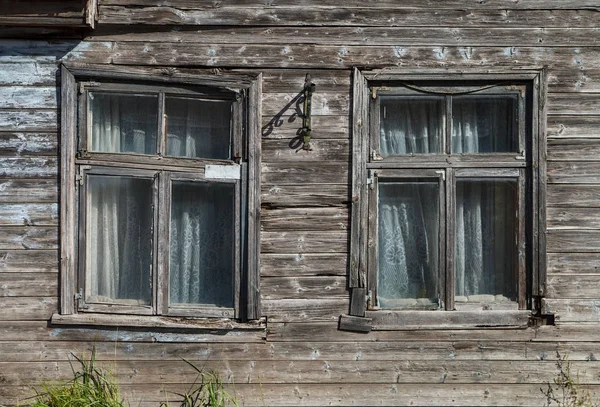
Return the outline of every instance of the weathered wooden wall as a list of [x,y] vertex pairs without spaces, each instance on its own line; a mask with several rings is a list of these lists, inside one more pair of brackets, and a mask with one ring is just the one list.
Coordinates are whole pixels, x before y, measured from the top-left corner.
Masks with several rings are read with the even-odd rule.
[[[89,350],[96,343],[100,359],[113,367],[132,405],[156,405],[165,398],[164,390],[186,389],[196,376],[182,367],[181,356],[218,370],[246,405],[543,405],[540,389],[556,375],[556,351],[569,355],[581,381],[600,393],[600,187],[600,2],[591,0],[552,2],[539,1],[420,0],[367,2],[356,0],[238,0],[234,2],[170,0],[100,0],[97,28],[83,40],[0,40],[0,366],[0,403],[12,403],[32,393],[30,386],[71,374],[68,353]],[[262,246],[261,295],[267,330],[233,330],[224,334],[47,326],[58,305],[58,225],[57,144],[58,119],[57,64],[60,60],[106,64],[199,67],[263,72]],[[546,311],[555,313],[557,325],[519,330],[457,330],[377,331],[365,334],[337,331],[337,318],[348,309],[346,265],[348,255],[351,73],[353,66],[368,68],[404,67],[431,70],[502,71],[548,67],[547,130],[547,282]],[[307,72],[317,85],[313,106],[313,152],[299,151],[289,146],[301,124],[289,103],[301,90]]]

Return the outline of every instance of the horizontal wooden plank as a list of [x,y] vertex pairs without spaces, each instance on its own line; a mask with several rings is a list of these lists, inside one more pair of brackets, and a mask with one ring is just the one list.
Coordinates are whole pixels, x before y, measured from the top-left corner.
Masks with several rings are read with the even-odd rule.
[[600,252],[600,231],[596,230],[549,230],[547,234],[547,251],[550,252],[562,253],[575,252],[582,253],[595,252]]
[[31,203],[54,202],[58,202],[58,182],[54,179],[0,179],[0,202],[5,203]]
[[348,163],[268,163],[263,163],[261,172],[262,182],[265,186],[276,185],[320,184],[339,184],[348,185]]
[[[224,383],[287,384],[299,383],[358,384],[368,383],[377,384],[392,383],[407,384],[424,384],[435,383],[458,384],[481,383],[519,384],[534,383],[541,385],[551,381],[557,373],[556,361],[531,361],[521,364],[515,364],[509,361],[392,361],[382,364],[360,361],[296,361],[292,363],[285,361],[255,361],[251,363],[244,361],[207,361],[200,366],[207,371],[215,371]],[[110,368],[115,377],[121,385],[144,384],[164,385],[169,384],[193,384],[198,373],[182,361],[118,361],[113,364],[109,363],[105,368]],[[62,362],[40,362],[34,363],[0,362],[5,385],[41,384],[49,380],[72,378],[72,365],[67,361]],[[591,361],[587,362],[570,362],[574,372],[579,372],[580,383],[599,384],[600,362]]]
[[270,69],[263,72],[263,93],[277,93],[288,92],[292,89],[302,90],[305,84],[307,74],[311,76],[311,81],[316,85],[315,92],[323,92],[350,93],[351,77],[351,72],[347,71],[337,71],[316,69],[306,70],[284,70]]
[[[189,43],[222,43],[224,37],[230,36],[229,43],[246,44],[264,44],[269,43],[282,44],[317,43],[323,45],[359,45],[371,43],[382,45],[397,45],[398,39],[402,38],[402,44],[411,46],[435,44],[445,46],[461,45],[480,46],[489,46],[507,44],[514,46],[563,46],[567,45],[586,46],[598,45],[600,41],[593,34],[597,33],[597,28],[542,28],[532,25],[517,28],[516,24],[493,27],[493,22],[476,28],[466,26],[465,22],[453,27],[447,20],[443,26],[437,26],[434,21],[423,29],[414,28],[400,21],[395,24],[390,22],[397,11],[392,10],[384,15],[373,7],[367,11],[374,16],[384,17],[379,22],[366,21],[361,24],[359,30],[352,26],[357,24],[343,24],[348,20],[336,20],[335,25],[324,28],[304,27],[311,24],[304,17],[309,10],[302,10],[304,24],[296,24],[292,27],[286,27],[281,24],[264,28],[273,23],[271,18],[259,26],[243,27],[244,22],[240,21],[232,27],[213,27],[199,30],[193,29],[166,32],[159,37],[149,32],[122,32],[104,34],[98,30],[87,40],[102,41],[123,41]],[[407,15],[406,11],[401,11],[400,20]],[[330,9],[338,14],[343,8]],[[436,18],[443,18],[437,13]],[[365,10],[356,10],[360,13]]]
[[58,249],[58,228],[45,226],[44,227],[32,226],[0,226],[0,250],[38,249]]
[[554,313],[556,322],[558,323],[593,322],[600,322],[600,300],[596,299],[562,299],[546,298],[542,300],[542,308],[548,313]]
[[58,204],[54,203],[20,204],[22,203],[15,204],[13,203],[8,204],[0,203],[0,226],[8,226],[12,225],[17,226],[47,226],[58,225]]
[[560,184],[549,184],[547,190],[547,202],[548,206],[557,207],[565,207],[572,208],[576,207],[587,208],[593,208],[600,207],[600,185]]
[[[349,190],[347,186],[343,185],[330,185],[324,187],[318,183],[317,185],[293,185],[263,186],[261,194],[261,205],[266,208],[291,207],[347,207],[349,203]],[[0,191],[0,201],[2,196]]]
[[[53,313],[58,311],[58,301],[57,297],[0,297],[0,309],[2,309],[2,313],[0,313],[0,320],[5,321],[26,321],[39,320],[48,321]],[[53,275],[55,279],[57,276]]]
[[21,132],[25,131],[42,132],[56,132],[58,128],[58,119],[56,110],[3,110],[0,105],[0,131],[16,131]]
[[58,277],[56,273],[34,273],[30,272],[26,273],[5,273],[0,266],[0,297],[38,297],[42,296],[47,297],[58,296]]
[[48,318],[42,322],[21,320],[0,322],[0,333],[3,340],[8,341],[44,341],[61,342],[66,344],[79,341],[91,343],[106,341],[114,346],[118,343],[168,343],[177,345],[183,343],[236,343],[240,349],[239,343],[251,343],[255,342],[264,343],[264,330],[197,330],[191,330],[179,329],[175,330],[153,329],[131,329],[126,327],[110,326],[83,327],[62,325],[48,325]]
[[56,178],[58,169],[58,158],[49,156],[23,158],[15,157],[6,157],[0,156],[0,178]]
[[0,64],[0,85],[4,86],[9,85],[23,86],[44,85],[56,85],[57,79],[57,66],[54,64],[30,62],[24,62],[22,63],[4,63]]
[[592,361],[597,358],[598,348],[597,342],[514,342],[476,341],[442,342],[433,341],[425,342],[300,342],[249,343],[244,346],[226,343],[162,343],[82,341],[34,341],[30,340],[14,341],[0,341],[0,362],[47,362],[66,361],[73,353],[79,356],[90,353],[96,347],[96,359],[103,365],[123,361],[181,361],[182,356],[191,361],[253,361],[262,360],[285,361],[374,361],[378,362],[419,360],[424,361],[556,361],[558,352],[563,355],[568,355],[570,361]]
[[346,163],[350,161],[349,139],[315,139],[310,141],[310,150],[303,149],[302,137],[297,136],[290,139],[265,139],[262,143],[262,156],[263,162],[271,163],[274,162],[299,162],[322,161],[341,161]]
[[[299,128],[302,128],[302,120],[299,116],[291,114],[292,115],[283,115],[263,116],[261,134],[264,140],[271,139],[285,139],[290,140],[298,137]],[[312,130],[311,137],[314,139],[348,139],[350,134],[349,125],[349,115],[325,116],[318,116],[311,116]]]
[[572,208],[562,207],[558,208],[552,207],[547,207],[547,229],[600,229],[600,208],[590,208],[570,207]]
[[588,162],[566,161],[549,161],[547,164],[547,171],[548,183],[573,184],[585,184],[589,183],[596,184],[600,184],[600,162]]
[[439,343],[448,341],[481,340],[508,342],[528,341],[535,337],[535,330],[531,329],[466,329],[417,330],[395,331],[372,331],[366,334],[338,330],[337,323],[321,322],[308,322],[306,323],[269,323],[267,329],[267,340],[275,342],[279,341],[292,342],[315,341],[348,342],[372,342],[435,341]]
[[585,93],[587,92],[596,93],[600,92],[600,84],[598,80],[600,77],[600,70],[594,69],[584,71],[565,67],[566,68],[556,68],[548,72],[548,88],[550,92],[558,93],[559,92],[580,92]]
[[405,67],[418,66],[422,69],[451,69],[466,70],[480,69],[481,65],[489,66],[490,61],[494,61],[493,68],[505,70],[511,67],[516,70],[537,69],[547,65],[550,70],[584,70],[600,68],[600,47],[513,47],[509,46],[489,47],[475,47],[447,46],[411,47],[367,44],[358,46],[351,45],[345,46],[300,44],[296,45],[214,44],[197,44],[192,54],[188,45],[175,43],[116,42],[83,42],[67,55],[67,59],[91,63],[111,63],[125,65],[157,65],[226,67],[261,68],[314,68],[318,60],[318,68],[348,69],[359,66],[375,68],[393,66]]
[[[414,8],[420,8],[442,10],[455,8],[462,9],[466,7],[473,9],[533,9],[559,10],[564,9],[596,9],[597,3],[591,0],[566,1],[557,3],[542,3],[538,0],[521,0],[517,3],[513,0],[500,0],[493,2],[489,2],[478,0],[406,0],[399,4],[393,0],[377,0],[377,7],[381,9]],[[235,4],[239,6],[258,8],[275,8],[300,6],[304,7],[309,6],[315,9],[325,9],[333,7],[338,8],[341,4],[336,0],[236,0]],[[209,3],[200,6],[195,0],[161,0],[162,5],[186,9],[194,9],[211,10],[223,7],[231,7],[231,5],[221,3],[217,4]],[[103,0],[103,4],[121,6],[151,6],[156,4],[156,0]],[[344,1],[344,7],[355,8],[365,7],[364,1],[358,0]]]
[[547,273],[563,273],[567,274],[571,273],[575,274],[588,273],[600,273],[600,256],[594,253],[547,253]]
[[2,41],[2,52],[0,55],[0,62],[5,63],[55,63],[60,60],[70,51],[78,46],[85,47],[85,45],[81,45],[79,40],[55,40],[49,41],[47,40],[37,41],[17,39],[8,39]]
[[549,274],[547,276],[547,298],[556,298],[560,299],[573,298],[579,298],[577,299],[588,298],[593,299],[598,297],[598,286],[600,286],[600,273],[596,274]]
[[[301,114],[302,110],[303,90],[301,87],[296,93],[263,93],[262,104],[262,114],[266,116],[279,115],[293,115],[294,113]],[[328,92],[315,91],[311,100],[311,114],[315,116],[326,115],[324,116],[348,114],[349,109],[349,97],[348,93]]]
[[548,114],[553,115],[597,115],[600,108],[600,94],[590,93],[549,93],[547,102]]
[[307,277],[269,277],[261,279],[261,298],[265,300],[277,300],[290,299],[295,300],[338,298],[347,300],[349,296],[346,286],[346,278],[338,276],[329,276]]
[[347,256],[344,254],[261,254],[261,277],[309,276],[345,276],[347,273]]
[[337,321],[341,315],[348,312],[349,302],[348,298],[332,299],[327,298],[311,299],[301,299],[297,300],[287,298],[283,300],[261,300],[262,315],[267,317],[269,322],[310,322]]
[[536,342],[555,343],[559,342],[564,343],[570,343],[577,345],[583,342],[597,341],[598,331],[597,329],[598,325],[596,322],[577,322],[573,323],[563,322],[561,324],[555,325],[546,325],[536,328],[536,336],[531,340]]
[[12,251],[0,251],[0,273],[58,273],[58,252],[55,250],[14,250]]
[[56,154],[58,145],[56,133],[14,133],[0,133],[0,155],[15,156],[40,155],[49,155]]
[[557,161],[600,161],[600,138],[568,139],[564,139],[549,139],[548,142],[547,156],[548,160]]
[[300,254],[309,253],[347,253],[348,249],[348,232],[327,232],[305,231],[279,231],[277,232],[261,232],[261,253],[288,254],[296,253]]
[[597,114],[592,116],[560,116],[552,115],[548,116],[547,130],[548,138],[600,138],[600,115]]
[[53,109],[57,108],[57,92],[56,87],[8,86],[0,86],[0,100],[3,101],[0,108],[5,109],[35,109],[39,108],[46,109]]
[[450,8],[445,5],[443,13],[439,13],[437,8],[416,7],[412,8],[393,7],[383,10],[379,7],[350,7],[346,5],[327,8],[313,5],[303,8],[301,13],[294,7],[218,7],[200,8],[196,7],[178,8],[161,5],[157,7],[155,2],[154,7],[126,7],[119,5],[108,5],[102,4],[99,10],[100,24],[139,24],[162,25],[271,25],[275,26],[288,25],[294,26],[303,25],[313,25],[384,26],[388,25],[409,27],[428,26],[449,26],[456,25],[469,27],[476,26],[537,26],[552,27],[569,26],[562,19],[573,20],[572,27],[593,27],[590,20],[594,14],[588,10],[572,11],[531,10],[513,9],[512,2],[508,10],[470,8],[466,5]]
[[[316,230],[331,231],[349,229],[349,212],[347,208],[280,208],[276,209],[263,209],[261,215],[261,226],[264,231],[291,230],[299,231],[304,230],[312,231]],[[0,207],[0,217],[1,215],[1,205]]]
[[[324,399],[332,406],[367,406],[376,398],[379,406],[444,406],[462,403],[466,406],[482,405],[493,400],[500,400],[510,406],[532,406],[543,405],[545,399],[540,390],[540,384],[516,384],[511,386],[509,392],[505,384],[415,384],[329,384],[242,384],[238,382],[233,386],[226,386],[226,390],[236,395],[238,405],[309,406],[322,405]],[[121,394],[135,407],[154,407],[169,398],[172,403],[176,396],[190,390],[190,384],[158,386],[154,384],[121,386]],[[18,399],[22,400],[26,395],[31,396],[36,395],[30,386],[6,385],[0,391],[0,397],[15,404]],[[600,386],[591,386],[591,391],[600,393]]]

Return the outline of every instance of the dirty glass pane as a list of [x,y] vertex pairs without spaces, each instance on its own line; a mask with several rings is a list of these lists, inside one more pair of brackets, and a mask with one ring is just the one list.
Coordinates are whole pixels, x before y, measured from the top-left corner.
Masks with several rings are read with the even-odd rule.
[[517,101],[515,96],[457,96],[452,98],[452,153],[488,153],[519,152],[518,134],[515,125],[517,118]]
[[389,155],[416,154],[438,153],[442,152],[443,127],[443,97],[418,97],[380,96],[380,154],[384,156]]
[[493,179],[461,178],[456,181],[456,228],[455,251],[455,302],[471,301],[480,302],[504,302],[517,299],[517,244],[516,237],[518,229],[517,208],[517,179]]
[[91,128],[91,151],[113,153],[129,153],[156,154],[156,140],[158,124],[158,98],[154,95],[128,95],[108,93],[89,92],[88,97],[89,101]]
[[219,100],[205,100],[183,97],[174,97],[166,96],[167,129],[167,155],[172,156],[190,157],[216,159],[231,159],[231,153],[232,133],[231,129],[232,105],[231,101]]
[[180,181],[174,181],[172,188],[172,199],[170,231],[170,304],[199,304],[226,307],[233,307],[234,259],[234,225],[235,221],[234,196],[234,184],[223,184]]
[[439,249],[439,187],[437,181],[414,180],[410,181],[379,182],[378,227],[379,243],[377,296],[380,307],[385,308],[420,307],[437,308],[438,257]]
[[88,241],[87,248],[87,261],[90,271],[91,297],[93,302],[114,302],[148,306],[151,302],[151,270],[152,256],[151,252],[152,236],[152,180],[121,176],[88,175],[89,200],[88,204],[89,218],[86,232]]

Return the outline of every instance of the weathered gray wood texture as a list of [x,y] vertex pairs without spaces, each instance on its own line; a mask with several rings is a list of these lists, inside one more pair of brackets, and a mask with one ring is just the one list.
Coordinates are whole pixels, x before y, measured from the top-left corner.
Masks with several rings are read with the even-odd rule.
[[[30,386],[71,375],[69,357],[98,346],[98,359],[114,370],[131,405],[157,406],[167,391],[186,390],[196,376],[181,363],[181,356],[218,371],[245,405],[543,405],[542,387],[556,375],[556,352],[569,355],[581,381],[600,394],[600,338],[600,32],[598,28],[600,2],[592,0],[544,2],[536,0],[468,1],[421,0],[368,2],[357,0],[245,0],[214,2],[183,0],[99,0],[96,18],[65,2],[45,2],[38,10],[9,8],[15,1],[0,1],[0,25],[48,26],[97,23],[83,42],[47,30],[45,39],[24,39],[26,29],[0,31],[0,162],[0,404],[13,403],[34,392]],[[109,327],[47,326],[59,306],[59,178],[59,61],[180,69],[262,73],[262,158],[256,176],[260,176],[261,308],[267,328],[203,330]],[[350,244],[353,68],[398,68],[418,72],[508,72],[547,67],[547,272],[544,311],[556,313],[557,325],[523,329],[458,329],[374,330],[368,333],[337,330],[340,316],[349,313],[348,269]],[[301,150],[296,137],[301,124],[296,103],[308,72],[317,86],[312,105],[313,151]],[[51,11],[62,4],[63,12]]]

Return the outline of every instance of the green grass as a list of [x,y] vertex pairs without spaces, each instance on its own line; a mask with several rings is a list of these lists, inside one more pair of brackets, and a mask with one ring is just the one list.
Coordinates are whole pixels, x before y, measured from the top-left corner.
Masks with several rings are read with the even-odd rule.
[[39,392],[33,403],[31,403],[31,407],[126,407],[120,395],[119,387],[113,376],[107,371],[96,366],[96,350],[94,346],[89,360],[75,356],[74,357],[80,366],[77,371],[71,363],[73,374],[73,379],[66,383],[54,385],[48,384],[43,385],[43,391]]

